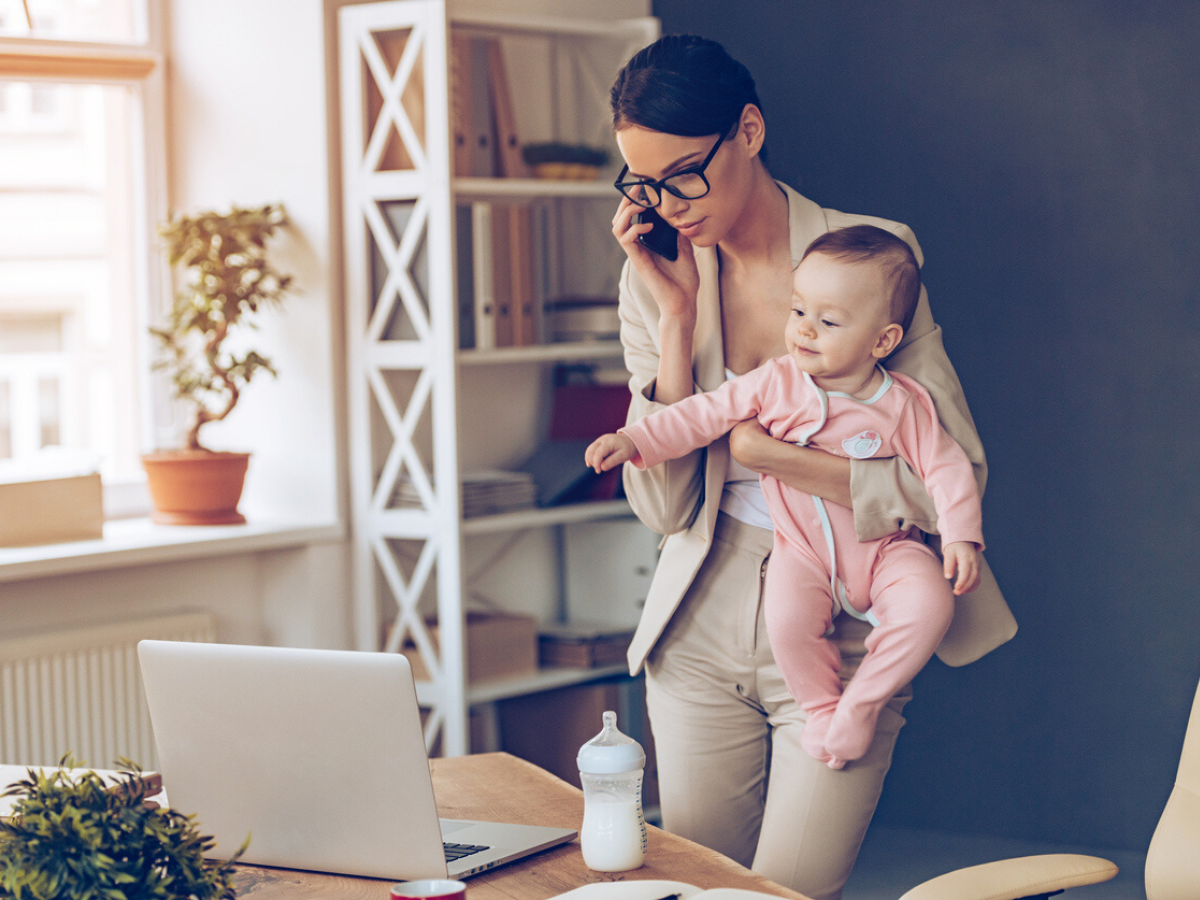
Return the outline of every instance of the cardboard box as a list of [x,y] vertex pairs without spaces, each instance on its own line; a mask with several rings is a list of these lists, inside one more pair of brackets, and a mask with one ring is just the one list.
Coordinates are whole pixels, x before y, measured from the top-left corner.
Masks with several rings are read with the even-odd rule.
[[539,661],[542,666],[555,666],[591,668],[613,665],[625,662],[628,649],[634,632],[633,628],[612,628],[604,626],[584,624],[544,625],[539,635]]
[[14,546],[100,539],[103,535],[103,510],[101,477],[97,473],[76,476],[43,478],[18,481],[0,481],[0,546]]
[[[465,650],[468,682],[473,684],[494,679],[532,674],[537,671],[537,644],[535,619],[528,616],[490,614],[469,612],[466,616],[466,633]],[[410,642],[402,651],[412,665],[414,677],[418,680],[428,680],[430,675],[415,645]],[[433,644],[438,647],[437,623],[430,620],[427,624]]]

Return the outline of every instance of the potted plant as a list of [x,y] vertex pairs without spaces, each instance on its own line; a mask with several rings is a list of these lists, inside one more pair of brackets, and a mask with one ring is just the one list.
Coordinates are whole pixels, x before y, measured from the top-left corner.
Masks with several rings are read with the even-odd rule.
[[143,459],[155,508],[154,521],[166,524],[238,524],[246,520],[237,510],[250,454],[213,451],[201,445],[200,432],[207,424],[225,419],[234,410],[246,385],[261,371],[277,375],[269,360],[252,349],[239,350],[226,342],[254,324],[254,316],[264,307],[278,304],[291,285],[291,276],[276,271],[267,258],[266,242],[288,222],[284,206],[276,204],[253,209],[234,207],[228,212],[207,211],[173,218],[159,228],[171,266],[184,269],[184,286],[177,291],[166,325],[150,329],[161,351],[154,368],[170,373],[173,398],[191,409],[184,448],[146,454]]
[[27,779],[10,787],[3,796],[15,798],[10,818],[0,821],[0,896],[36,900],[93,900],[97,898],[123,898],[127,900],[219,900],[235,898],[234,865],[246,844],[228,861],[205,861],[204,856],[216,846],[213,838],[200,834],[192,817],[160,806],[148,798],[159,791],[157,785],[126,760],[114,783],[106,783],[97,772],[69,769],[69,758],[56,769],[39,772],[30,769]]

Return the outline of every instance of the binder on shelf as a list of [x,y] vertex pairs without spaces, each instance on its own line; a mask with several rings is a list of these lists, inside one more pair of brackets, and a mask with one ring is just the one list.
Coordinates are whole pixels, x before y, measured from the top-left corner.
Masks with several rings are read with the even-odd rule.
[[492,205],[491,218],[491,237],[492,288],[495,311],[495,347],[508,347],[514,345],[513,296],[513,276],[514,266],[511,227],[511,208],[508,204]]
[[531,248],[532,276],[535,294],[534,307],[534,330],[535,344],[546,344],[550,339],[548,316],[548,299],[557,291],[560,280],[559,276],[557,240],[559,236],[556,219],[548,205],[544,203],[531,204]]
[[472,238],[471,243],[473,275],[474,347],[478,349],[492,349],[497,346],[496,331],[496,301],[494,289],[495,275],[492,253],[493,248],[492,233],[492,207],[490,203],[476,202],[471,205]]
[[450,38],[450,111],[453,147],[453,172],[455,176],[464,177],[472,174],[472,85],[470,39],[460,34],[452,34]]
[[508,236],[510,256],[512,331],[512,342],[514,346],[531,346],[537,343],[537,288],[534,277],[535,269],[533,250],[533,210],[529,203],[518,203],[508,206],[509,221]]
[[469,175],[480,177],[492,177],[496,175],[494,138],[495,126],[492,109],[491,94],[488,83],[489,71],[489,40],[480,38],[468,38],[470,81],[469,99],[470,113],[469,148],[470,154]]
[[530,203],[497,203],[478,201],[467,207],[459,207],[458,231],[459,261],[457,271],[460,295],[460,347],[480,349],[536,345],[541,327],[540,296],[533,232],[533,209]]
[[497,36],[486,40],[492,121],[495,127],[494,144],[495,157],[494,174],[503,177],[524,177],[527,172],[517,134],[513,102],[506,70],[501,42]]
[[501,40],[497,37],[473,37],[453,33],[450,38],[450,111],[453,146],[454,175],[461,177],[524,177],[527,173],[516,129],[516,120]]
[[471,206],[459,204],[455,208],[456,278],[456,287],[458,316],[458,345],[460,349],[473,349],[476,345],[474,264],[473,239],[473,210]]

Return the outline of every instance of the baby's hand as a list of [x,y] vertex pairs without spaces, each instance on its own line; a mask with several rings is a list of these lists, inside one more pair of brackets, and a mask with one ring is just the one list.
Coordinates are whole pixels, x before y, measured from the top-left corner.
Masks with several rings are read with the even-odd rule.
[[980,579],[979,547],[973,542],[960,541],[944,545],[942,549],[944,561],[944,574],[947,579],[956,578],[953,588],[954,595],[967,594],[978,586]]
[[592,443],[585,452],[585,464],[599,473],[607,471],[633,459],[637,452],[635,444],[627,435],[617,433],[603,435]]

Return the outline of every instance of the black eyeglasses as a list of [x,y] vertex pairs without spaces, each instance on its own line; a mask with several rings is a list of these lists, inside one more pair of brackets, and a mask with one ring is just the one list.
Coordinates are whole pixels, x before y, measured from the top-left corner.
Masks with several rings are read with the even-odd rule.
[[614,185],[621,193],[634,203],[645,208],[655,208],[662,202],[662,191],[666,191],[682,199],[693,200],[705,196],[711,188],[704,173],[726,136],[726,132],[722,132],[715,144],[701,163],[684,169],[660,180],[648,180],[622,181],[628,173],[628,165],[623,167]]

